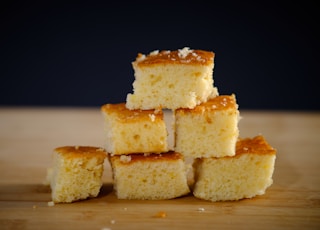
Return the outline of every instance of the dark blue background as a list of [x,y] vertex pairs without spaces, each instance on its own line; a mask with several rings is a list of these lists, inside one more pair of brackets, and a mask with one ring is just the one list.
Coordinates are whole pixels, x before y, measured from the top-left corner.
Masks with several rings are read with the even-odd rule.
[[101,3],[88,2],[74,4],[43,1],[44,3],[9,1],[1,4],[0,23],[1,27],[0,54],[0,73],[1,77],[0,94],[0,105],[65,106],[99,106],[105,103],[115,103],[125,101],[127,93],[131,92],[134,78],[131,63],[139,52],[146,53],[158,49],[178,49],[187,46],[194,49],[210,50],[216,52],[214,76],[215,83],[221,94],[236,94],[240,109],[314,110],[319,110],[320,106],[318,93],[319,61],[319,27],[317,23],[320,8],[312,1],[267,1],[261,2],[225,1],[198,1],[186,2],[144,1]]

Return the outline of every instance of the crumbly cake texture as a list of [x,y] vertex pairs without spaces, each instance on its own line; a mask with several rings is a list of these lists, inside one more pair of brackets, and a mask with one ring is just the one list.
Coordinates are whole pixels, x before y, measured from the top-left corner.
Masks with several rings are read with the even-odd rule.
[[104,149],[96,147],[84,146],[64,146],[55,149],[53,153],[53,166],[48,171],[47,179],[50,184],[51,189],[52,201],[55,203],[70,203],[76,201],[94,197],[97,197],[100,191],[102,184],[102,178],[104,167],[104,161],[107,156],[107,154]]
[[145,154],[115,155],[109,155],[109,159],[113,174],[115,192],[118,199],[156,200],[172,199],[191,193],[187,181],[187,167],[181,154],[170,151],[169,152],[160,154]]
[[120,103],[118,104],[106,104],[101,107],[101,110],[104,116],[105,126],[105,138],[106,144],[105,148],[109,154],[116,155],[138,153],[159,153],[168,151],[168,142],[167,138],[168,134],[163,113],[161,109],[151,110],[130,110],[126,108],[125,103]]
[[173,51],[163,50],[165,51],[154,51],[146,55],[140,53],[132,64],[134,71],[135,79],[133,83],[133,93],[127,94],[126,105],[128,109],[152,109],[160,107],[174,110],[178,108],[193,108],[197,105],[206,101],[218,95],[218,91],[214,84],[213,78],[214,60],[214,53],[209,51],[195,50],[185,47],[185,48]]
[[235,150],[236,144],[239,134],[238,122],[240,117],[237,102],[234,94],[230,95],[224,95],[218,96],[208,101],[197,106],[193,109],[179,109],[175,110],[175,151],[182,153],[186,157],[216,157],[231,156],[235,155]]
[[195,182],[193,190],[194,197],[215,202],[216,201],[229,201],[255,197],[258,195],[263,195],[268,187],[272,185],[273,181],[272,177],[274,170],[276,155],[276,150],[269,145],[263,136],[260,135],[253,138],[240,139],[237,143],[236,151],[236,155],[232,157],[212,158],[196,158],[193,165],[195,176]]

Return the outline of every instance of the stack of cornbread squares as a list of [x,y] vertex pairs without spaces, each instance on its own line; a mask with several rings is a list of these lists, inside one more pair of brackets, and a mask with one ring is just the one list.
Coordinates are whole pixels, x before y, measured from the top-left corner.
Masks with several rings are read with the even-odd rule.
[[[156,200],[177,198],[192,193],[196,198],[212,201],[219,201],[238,200],[264,194],[267,188],[271,185],[276,155],[276,150],[267,143],[262,135],[243,139],[239,137],[238,121],[240,117],[235,95],[219,95],[217,88],[213,85],[214,52],[184,48],[176,51],[154,51],[147,55],[138,54],[136,60],[132,63],[135,73],[135,79],[133,83],[133,94],[128,94],[126,102],[115,104],[106,104],[101,106],[105,127],[105,149],[87,146],[64,146],[55,149],[53,155],[53,166],[48,169],[47,180],[52,190],[52,202],[57,203],[68,203],[97,196],[102,185],[101,179],[104,165],[104,160],[107,156],[113,172],[113,183],[117,198],[122,199]],[[193,176],[192,184],[188,178],[188,174],[191,170]],[[166,120],[170,110],[172,116]],[[190,158],[192,165],[185,160]]]
[[[100,108],[104,116],[105,132],[105,147],[112,170],[114,183],[114,189],[118,199],[130,199],[153,200],[177,198],[192,192],[195,197],[206,200],[217,201],[238,200],[264,194],[267,188],[271,185],[276,155],[276,150],[267,143],[263,136],[243,139],[239,137],[238,121],[240,117],[235,95],[220,95],[213,82],[214,53],[202,50],[193,50],[186,47],[175,51],[153,51],[147,55],[139,54],[133,64],[135,79],[133,83],[133,93],[127,95],[126,102],[115,104],[105,104]],[[187,157],[192,159],[194,182],[190,185],[187,178],[188,170]],[[172,111],[172,124],[166,123],[164,117],[168,111]],[[174,134],[173,145],[169,144],[168,135],[171,128]]]

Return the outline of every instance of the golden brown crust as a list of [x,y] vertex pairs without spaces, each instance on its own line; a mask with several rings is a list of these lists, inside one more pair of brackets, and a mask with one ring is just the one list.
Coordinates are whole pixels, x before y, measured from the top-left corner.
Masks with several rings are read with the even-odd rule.
[[163,116],[163,113],[161,109],[143,110],[138,110],[140,109],[135,110],[131,110],[127,109],[125,103],[120,103],[116,104],[106,104],[101,107],[101,111],[104,113],[109,114],[116,114],[119,121],[126,122],[132,122],[140,120],[150,119],[155,122],[162,120]]
[[[230,159],[234,159],[244,154],[250,154],[267,155],[267,154],[271,155],[275,155],[276,153],[276,149],[275,149],[267,143],[265,139],[262,135],[259,135],[253,138],[242,138],[244,139],[239,138],[236,144],[236,152],[235,156],[226,156],[219,158],[214,157],[211,159],[226,159],[224,160]],[[194,160],[196,164],[197,164],[203,161],[206,158],[198,158]]]
[[213,63],[214,57],[215,56],[214,52],[207,51],[201,50],[194,50],[188,49],[187,47],[182,49],[173,51],[165,50],[158,52],[159,51],[154,51],[147,55],[146,55],[139,53],[136,59],[133,63],[134,65],[143,66],[148,66],[158,64],[175,64],[198,65],[208,65]]
[[213,98],[197,106],[194,109],[182,108],[175,110],[180,113],[185,113],[185,112],[189,113],[200,114],[206,111],[219,111],[230,109],[238,110],[238,104],[237,106],[235,95],[233,94],[231,95],[221,95]]
[[161,154],[153,153],[145,153],[147,154],[141,153],[136,153],[124,155],[109,155],[110,160],[112,161],[116,161],[123,164],[128,164],[138,162],[146,162],[165,161],[163,162],[171,161],[175,161],[181,159],[183,159],[183,156],[179,153],[172,151],[168,151],[170,152],[160,153]]
[[56,148],[53,150],[66,158],[72,158],[95,157],[102,158],[104,159],[107,155],[106,151],[102,148],[98,147],[86,146],[63,146],[61,147]]
[[236,145],[236,155],[245,154],[245,153],[258,154],[272,154],[272,155],[276,154],[276,150],[271,146],[270,146],[262,135],[259,135],[253,138],[249,138],[239,139]]

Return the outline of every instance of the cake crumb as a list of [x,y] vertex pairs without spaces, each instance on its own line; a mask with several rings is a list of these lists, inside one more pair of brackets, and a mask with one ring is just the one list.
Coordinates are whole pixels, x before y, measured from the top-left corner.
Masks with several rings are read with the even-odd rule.
[[183,49],[179,49],[178,52],[178,56],[181,58],[185,58],[189,55],[188,54],[193,52],[193,50],[192,50],[188,47],[184,47]]
[[137,61],[139,62],[144,60],[146,57],[144,54],[139,53],[137,57]]
[[166,212],[162,211],[158,211],[160,212],[156,213],[155,217],[160,218],[166,218],[167,215]]
[[204,212],[205,210],[205,209],[201,207],[202,208],[198,208],[197,211],[200,212]]
[[149,53],[151,54],[149,55],[153,56],[159,54],[159,50],[155,50]]
[[115,224],[116,221],[113,219],[109,222],[112,224]]
[[50,201],[46,204],[50,207],[51,207],[55,205],[56,204],[52,201]]
[[131,161],[131,156],[130,155],[126,156],[128,155],[121,155],[120,157],[120,161],[124,163],[127,163]]
[[196,60],[199,61],[205,62],[205,60],[200,57],[202,56],[198,56],[197,55]]
[[161,107],[157,107],[154,111],[154,114],[158,114],[162,112],[162,108]]
[[155,116],[154,114],[149,114],[149,116],[152,122],[154,122],[156,117]]

